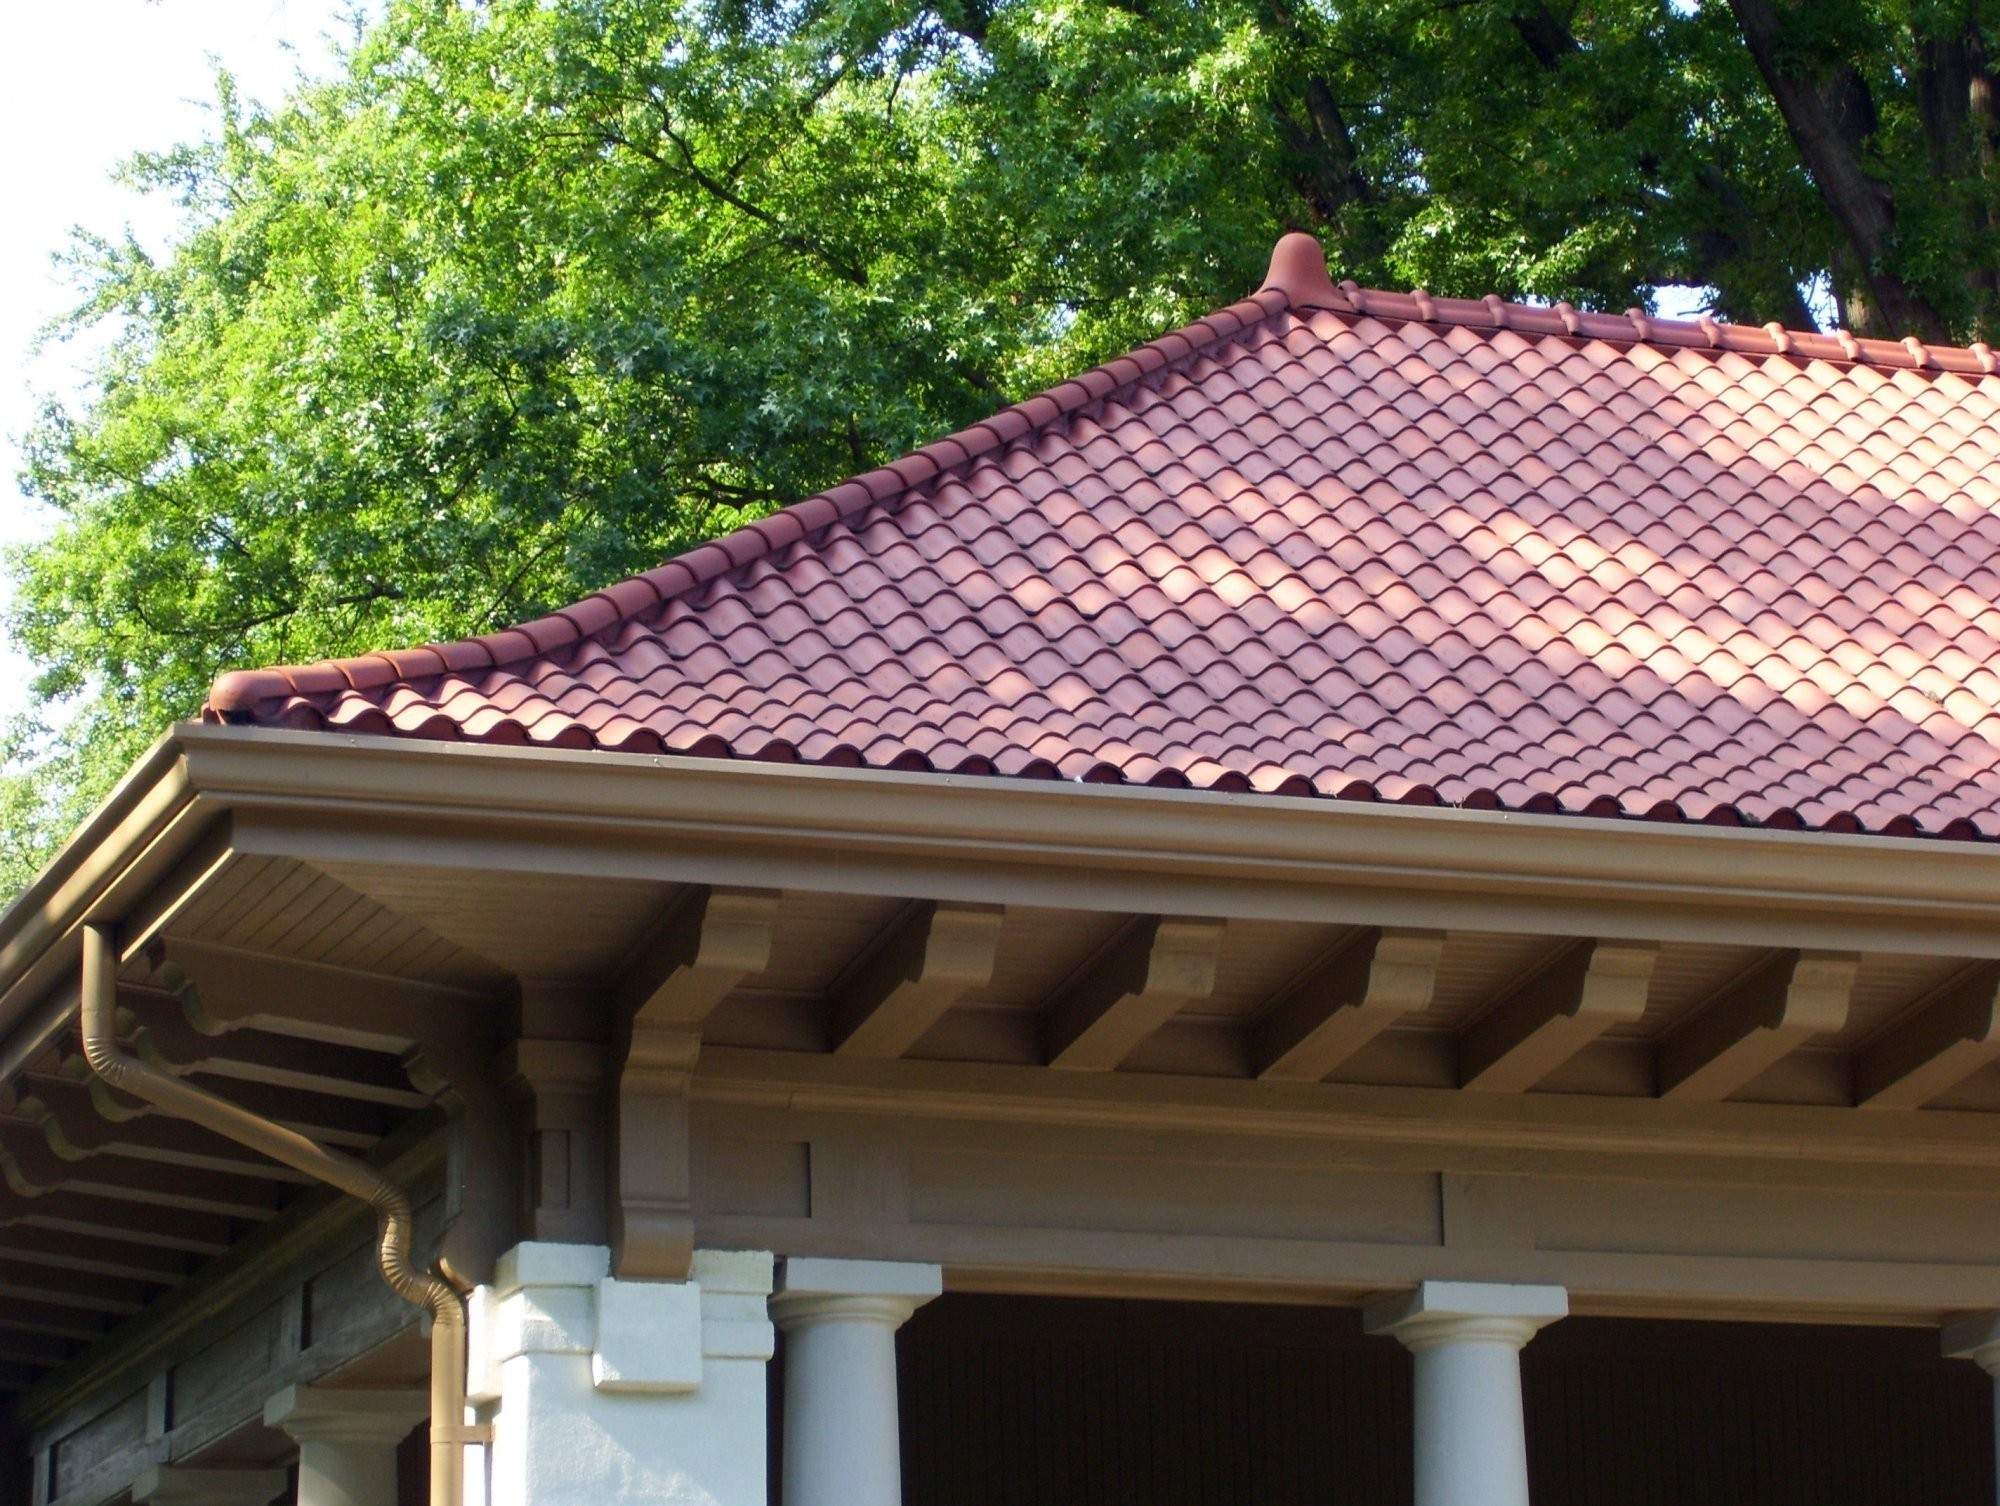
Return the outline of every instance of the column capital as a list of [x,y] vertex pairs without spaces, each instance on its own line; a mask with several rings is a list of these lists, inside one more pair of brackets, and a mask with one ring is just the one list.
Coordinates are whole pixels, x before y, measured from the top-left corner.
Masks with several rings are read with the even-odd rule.
[[1364,1311],[1364,1328],[1368,1333],[1395,1337],[1415,1354],[1453,1343],[1502,1343],[1519,1350],[1543,1327],[1568,1315],[1567,1291],[1560,1286],[1428,1281],[1420,1283],[1413,1293],[1375,1303]]
[[265,1425],[282,1429],[296,1441],[395,1445],[430,1415],[428,1393],[418,1390],[372,1390],[290,1386],[270,1397],[264,1408]]
[[1966,1317],[1945,1326],[1941,1331],[1941,1351],[1945,1357],[1967,1359],[1979,1364],[1988,1374],[2000,1379],[2000,1313],[1989,1312]]
[[286,1490],[288,1479],[284,1470],[237,1469],[152,1465],[140,1471],[130,1487],[131,1500],[139,1506],[266,1506]]
[[784,1331],[807,1323],[848,1321],[884,1324],[892,1328],[902,1325],[918,1307],[942,1294],[942,1268],[931,1264],[796,1257],[782,1261],[770,1307],[773,1319]]

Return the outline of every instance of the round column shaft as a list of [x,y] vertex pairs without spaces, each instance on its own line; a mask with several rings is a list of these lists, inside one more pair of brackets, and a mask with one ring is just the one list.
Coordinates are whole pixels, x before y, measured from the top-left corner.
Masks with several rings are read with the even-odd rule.
[[1457,1283],[1423,1283],[1415,1294],[1370,1308],[1364,1321],[1369,1332],[1394,1336],[1413,1352],[1414,1365],[1415,1506],[1529,1506],[1527,1459],[1518,1351],[1543,1327],[1567,1313],[1566,1294],[1558,1287]]
[[933,1265],[792,1258],[786,1262],[770,1310],[784,1337],[783,1490],[787,1506],[900,1506],[901,1496],[895,1333],[916,1308],[941,1292],[941,1272]]

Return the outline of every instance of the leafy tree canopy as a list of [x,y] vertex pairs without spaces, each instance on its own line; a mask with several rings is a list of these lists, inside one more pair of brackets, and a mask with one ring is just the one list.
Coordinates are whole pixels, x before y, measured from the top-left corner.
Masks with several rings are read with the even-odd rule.
[[393,0],[334,81],[304,86],[272,111],[242,105],[224,81],[213,139],[134,162],[132,173],[185,205],[183,236],[166,259],[108,240],[76,248],[88,295],[74,322],[117,331],[87,399],[49,407],[30,438],[26,488],[57,511],[54,536],[15,558],[15,632],[44,668],[35,690],[67,717],[58,733],[17,732],[15,755],[40,761],[2,790],[16,884],[166,722],[192,712],[217,671],[482,631],[555,607],[749,516],[901,452],[1254,287],[1280,230],[1314,228],[1340,274],[1374,285],[1643,307],[1662,282],[1711,285],[1723,317],[1807,323],[1809,293],[1863,332],[1967,339],[2000,326],[2000,197],[1994,83],[2000,0],[938,0]]

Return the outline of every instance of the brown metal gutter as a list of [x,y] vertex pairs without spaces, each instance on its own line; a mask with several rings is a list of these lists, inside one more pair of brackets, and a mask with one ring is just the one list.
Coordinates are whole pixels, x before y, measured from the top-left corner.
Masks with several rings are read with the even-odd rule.
[[430,1397],[430,1501],[450,1506],[462,1501],[463,1445],[483,1437],[483,1431],[465,1426],[466,1311],[460,1293],[441,1278],[419,1268],[412,1259],[413,1209],[403,1190],[364,1162],[324,1148],[305,1136],[269,1122],[227,1100],[155,1068],[123,1050],[115,1033],[117,954],[109,927],[88,923],[83,934],[81,1022],[84,1051],[90,1066],[108,1085],[230,1139],[367,1203],[377,1213],[379,1264],[384,1280],[404,1300],[425,1310],[432,1318]]
[[1026,780],[440,742],[349,734],[195,725],[177,733],[196,787],[231,813],[237,850],[314,862],[404,864],[661,882],[737,883],[1055,906],[1087,893],[1092,908],[1140,913],[1213,914],[1318,923],[1399,924],[1765,946],[1814,945],[1966,957],[2000,956],[2000,843],[1801,832]]

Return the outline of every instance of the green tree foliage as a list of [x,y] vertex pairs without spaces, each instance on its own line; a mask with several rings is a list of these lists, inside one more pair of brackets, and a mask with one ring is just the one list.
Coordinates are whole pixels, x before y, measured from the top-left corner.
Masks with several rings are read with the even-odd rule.
[[6,809],[15,882],[168,721],[192,713],[217,671],[481,631],[557,606],[736,522],[896,454],[1253,288],[1277,232],[1316,229],[1340,274],[1369,284],[1643,307],[1659,283],[1709,284],[1723,317],[1805,323],[1813,287],[1864,331],[1967,339],[2000,323],[1994,75],[1997,0],[938,0],[393,0],[335,78],[260,110],[223,91],[212,140],[134,162],[135,177],[185,204],[184,233],[170,257],[107,241],[77,248],[88,296],[75,321],[118,332],[87,401],[49,408],[30,439],[27,489],[57,511],[54,536],[15,559],[15,632],[44,668],[35,690],[65,718],[58,733],[17,730]]

